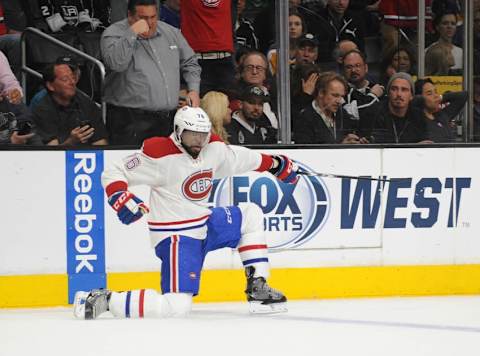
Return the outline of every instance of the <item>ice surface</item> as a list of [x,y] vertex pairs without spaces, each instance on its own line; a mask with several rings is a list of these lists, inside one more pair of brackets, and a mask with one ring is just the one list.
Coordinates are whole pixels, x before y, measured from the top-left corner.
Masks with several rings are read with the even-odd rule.
[[301,356],[305,355],[392,356],[453,356],[480,355],[480,296],[465,297],[436,297],[289,301],[289,313],[273,315],[250,315],[246,303],[195,304],[189,317],[182,319],[115,319],[109,313],[94,321],[74,320],[71,308],[29,309],[0,309],[0,356],[33,355],[64,356],[113,355],[117,356],[222,355],[226,356],[287,355]]

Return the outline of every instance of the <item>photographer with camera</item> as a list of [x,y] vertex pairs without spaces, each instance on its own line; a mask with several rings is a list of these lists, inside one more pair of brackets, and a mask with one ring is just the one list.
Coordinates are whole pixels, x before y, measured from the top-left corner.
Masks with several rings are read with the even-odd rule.
[[77,81],[74,73],[70,65],[63,63],[56,63],[48,65],[45,69],[43,76],[45,86],[48,92],[33,109],[34,119],[43,142],[48,145],[108,145],[107,132],[101,117],[101,109],[86,95],[77,89],[76,85]]
[[31,113],[25,105],[21,103],[15,105],[6,100],[0,101],[0,145],[12,144],[15,145],[41,145],[42,142],[38,135],[35,134],[35,128],[31,117]]

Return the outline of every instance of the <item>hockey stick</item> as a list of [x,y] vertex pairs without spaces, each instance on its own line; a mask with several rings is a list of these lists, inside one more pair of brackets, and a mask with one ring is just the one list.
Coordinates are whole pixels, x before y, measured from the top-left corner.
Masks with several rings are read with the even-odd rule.
[[391,181],[402,179],[400,178],[395,179],[379,178],[374,178],[366,176],[358,176],[342,175],[326,173],[312,172],[305,171],[301,170],[300,169],[297,173],[300,175],[311,176],[317,176],[329,178],[343,178],[350,179],[363,180],[367,180],[383,182],[393,182]]

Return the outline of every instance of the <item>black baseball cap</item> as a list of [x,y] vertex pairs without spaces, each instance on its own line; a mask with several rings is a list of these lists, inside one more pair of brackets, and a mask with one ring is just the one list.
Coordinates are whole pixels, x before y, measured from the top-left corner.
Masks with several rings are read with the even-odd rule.
[[252,99],[256,100],[260,99],[264,102],[268,102],[270,99],[269,93],[267,89],[263,87],[254,85],[251,85],[246,87],[242,93],[242,98],[241,96],[242,101],[246,101],[248,102],[252,100]]
[[308,45],[316,47],[320,46],[319,45],[319,41],[317,37],[314,34],[310,33],[304,33],[298,40],[298,45],[300,46],[304,45]]
[[64,64],[69,65],[72,70],[72,71],[76,71],[79,67],[79,65],[75,58],[71,56],[65,55],[58,57],[55,62],[55,64]]

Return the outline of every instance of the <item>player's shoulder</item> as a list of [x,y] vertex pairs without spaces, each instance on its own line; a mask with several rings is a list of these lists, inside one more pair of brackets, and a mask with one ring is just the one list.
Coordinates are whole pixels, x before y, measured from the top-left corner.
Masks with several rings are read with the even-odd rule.
[[142,150],[144,154],[152,158],[160,158],[175,154],[181,154],[182,152],[173,141],[170,137],[153,137],[146,139],[143,143]]
[[216,134],[211,134],[210,138],[209,143],[214,143],[218,142],[220,143],[224,143],[224,142],[220,136]]

